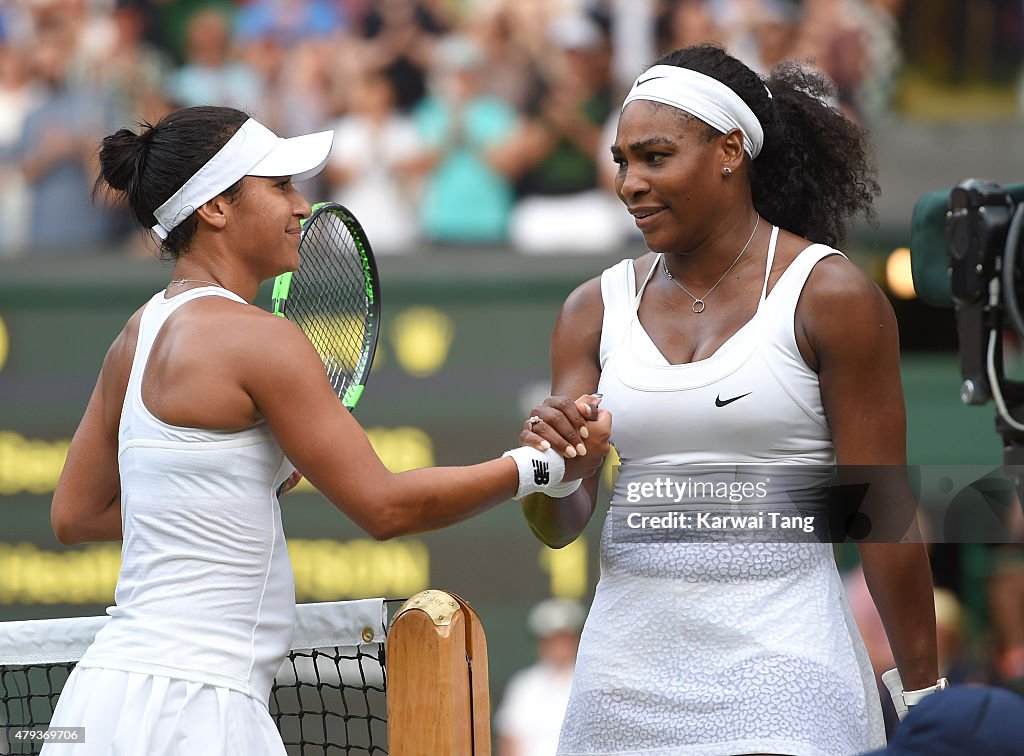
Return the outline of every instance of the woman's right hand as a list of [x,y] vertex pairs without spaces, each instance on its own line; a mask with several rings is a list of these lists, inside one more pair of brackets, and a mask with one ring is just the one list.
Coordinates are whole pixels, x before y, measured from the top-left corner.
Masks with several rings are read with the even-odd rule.
[[[600,412],[598,408],[602,394],[585,394],[574,400],[566,396],[549,396],[541,405],[532,409],[519,438],[521,445],[535,448],[541,451],[553,448],[568,460],[594,453],[601,458],[607,451],[607,435],[597,446],[603,445],[603,451],[596,448],[591,451],[592,443],[586,443],[591,433],[590,425],[600,422],[608,425],[606,431],[610,434],[610,413]],[[601,421],[600,414],[609,416]]]
[[602,409],[595,409],[596,419],[588,421],[584,427],[589,432],[583,449],[587,452],[565,460],[565,472],[562,480],[586,479],[600,472],[605,458],[609,451],[609,442],[611,433],[612,417],[609,411]]

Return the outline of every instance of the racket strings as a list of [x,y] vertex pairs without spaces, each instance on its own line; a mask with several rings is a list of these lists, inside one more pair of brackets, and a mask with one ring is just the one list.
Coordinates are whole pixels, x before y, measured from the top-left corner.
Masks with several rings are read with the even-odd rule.
[[353,382],[354,377],[364,374],[369,353],[368,346],[372,336],[368,317],[372,296],[367,289],[361,251],[341,218],[333,212],[316,214],[306,225],[303,236],[300,270],[293,276],[287,314],[303,331],[321,357],[333,388],[341,397]]

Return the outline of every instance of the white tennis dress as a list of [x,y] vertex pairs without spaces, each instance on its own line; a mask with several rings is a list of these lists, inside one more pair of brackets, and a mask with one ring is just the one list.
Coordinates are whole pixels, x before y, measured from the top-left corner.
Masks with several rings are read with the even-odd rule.
[[[601,578],[582,638],[573,686],[558,754],[722,755],[764,753],[798,756],[842,756],[885,745],[881,709],[866,652],[854,624],[829,543],[627,543],[613,536],[611,524],[617,508],[637,510],[617,484],[601,538]],[[670,365],[636,318],[639,300],[661,256],[636,295],[633,261],[627,260],[603,272],[604,321],[600,348],[602,405],[614,415],[613,440],[622,462],[619,484],[635,469],[663,469],[677,480],[698,464],[827,465],[834,463],[834,450],[815,373],[804,364],[794,336],[795,304],[814,264],[837,250],[814,244],[796,258],[766,297],[766,283],[756,314],[711,357],[688,364]],[[771,269],[778,229],[773,230],[766,269]]]
[[255,756],[286,753],[267,708],[272,681],[291,642],[294,619],[294,583],[282,527],[276,490],[294,470],[264,423],[234,433],[170,426],[151,414],[142,401],[141,384],[153,343],[165,321],[180,307],[202,296],[222,296],[244,303],[238,296],[220,288],[202,287],[166,300],[162,291],[151,299],[143,313],[119,428],[119,462],[123,532],[122,564],[109,621],[99,632],[68,681],[52,717],[52,726],[85,728],[85,744],[47,745],[46,756],[84,756],[116,754],[127,756]]

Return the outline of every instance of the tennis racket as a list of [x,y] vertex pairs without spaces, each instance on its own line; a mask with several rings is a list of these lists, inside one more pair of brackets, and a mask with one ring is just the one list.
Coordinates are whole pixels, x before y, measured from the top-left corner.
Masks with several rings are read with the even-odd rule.
[[275,279],[272,296],[274,314],[285,317],[297,325],[308,338],[322,359],[332,386],[346,408],[351,411],[361,398],[372,363],[379,334],[380,304],[380,285],[377,267],[366,235],[356,218],[341,204],[326,202],[314,205],[310,217],[303,222],[299,248],[300,264],[297,271],[281,274]]

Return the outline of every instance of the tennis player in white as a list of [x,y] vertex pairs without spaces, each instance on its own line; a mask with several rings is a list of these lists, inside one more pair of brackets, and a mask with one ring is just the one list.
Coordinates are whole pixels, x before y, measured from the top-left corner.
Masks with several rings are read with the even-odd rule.
[[[122,566],[110,618],[71,675],[51,720],[53,727],[85,727],[85,743],[46,745],[46,756],[108,754],[132,756],[284,754],[284,747],[267,709],[271,682],[290,646],[294,616],[294,587],[276,492],[300,471],[334,504],[375,538],[445,527],[527,491],[570,489],[599,468],[610,432],[610,415],[581,400],[581,408],[592,420],[580,428],[588,442],[570,450],[519,448],[499,459],[468,467],[423,469],[393,475],[381,463],[359,425],[341,405],[312,346],[293,324],[250,305],[261,281],[297,267],[300,224],[311,208],[291,182],[317,173],[331,151],[331,132],[282,140],[240,110],[202,106],[175,112],[137,134],[125,128],[103,140],[101,180],[125,197],[137,220],[161,237],[163,255],[176,261],[171,282],[132,317],[106,356],[97,385],[74,439],[51,506],[54,531],[63,543],[123,538]],[[547,461],[551,477],[538,483],[531,472],[535,460]]]

